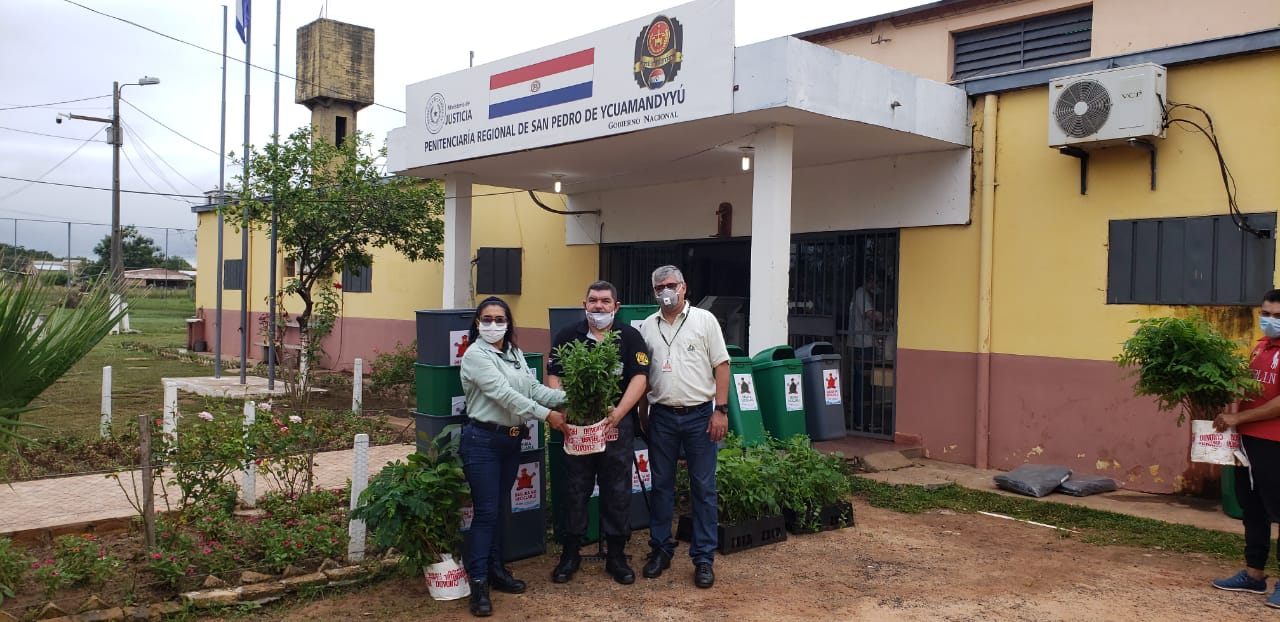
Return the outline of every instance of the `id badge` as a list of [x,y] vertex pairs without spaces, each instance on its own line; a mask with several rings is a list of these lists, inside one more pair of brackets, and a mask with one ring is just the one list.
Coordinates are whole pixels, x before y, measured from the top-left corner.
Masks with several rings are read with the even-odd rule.
[[671,364],[669,360],[664,362],[661,368],[661,372],[671,372],[672,368]]

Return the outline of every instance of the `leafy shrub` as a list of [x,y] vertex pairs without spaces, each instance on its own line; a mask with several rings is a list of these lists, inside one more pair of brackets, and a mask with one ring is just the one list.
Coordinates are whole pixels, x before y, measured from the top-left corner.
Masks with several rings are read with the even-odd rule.
[[766,445],[744,447],[739,436],[731,434],[717,456],[716,481],[719,519],[722,524],[733,524],[766,516],[779,514],[781,510],[779,500],[783,466],[782,458],[776,450]]
[[785,441],[772,441],[771,445],[781,452],[782,467],[779,474],[778,499],[781,506],[796,513],[798,522],[802,530],[813,530],[818,527],[819,513],[822,507],[846,500],[852,492],[852,484],[841,454],[827,455],[813,448],[808,438],[803,435],[796,435]]
[[296,518],[272,518],[264,520],[253,529],[254,545],[261,555],[264,565],[274,572],[283,571],[287,566],[318,557],[338,557],[346,554],[348,538],[344,512],[324,516],[306,515]]
[[414,364],[417,359],[416,340],[408,345],[398,344],[391,352],[378,353],[370,364],[370,393],[377,395],[387,395],[406,388],[410,397],[416,394]]
[[45,585],[48,592],[52,593],[62,588],[85,584],[101,584],[108,580],[121,565],[120,561],[108,552],[97,540],[96,536],[87,534],[67,535],[56,538],[54,545],[54,557],[43,562],[37,562],[32,565],[37,579]]
[[204,411],[193,417],[183,417],[184,424],[177,434],[176,439],[164,438],[161,444],[165,462],[181,492],[181,504],[186,505],[197,499],[207,499],[216,493],[225,492],[225,482],[228,477],[241,469],[250,457],[244,438],[243,415],[237,412],[217,412]]
[[26,553],[14,546],[12,540],[8,538],[0,538],[0,603],[3,603],[5,598],[12,598],[15,594],[20,585],[23,574],[32,560]]
[[617,403],[619,392],[617,372],[620,368],[619,333],[611,330],[603,341],[589,343],[585,341],[575,340],[559,346],[555,351],[555,357],[562,370],[561,379],[566,396],[565,412],[568,422],[575,425],[588,425],[596,423],[608,415],[613,405]]
[[401,553],[401,566],[413,570],[440,561],[442,554],[459,555],[462,540],[461,523],[463,502],[469,492],[458,453],[458,439],[452,436],[454,426],[448,426],[432,441],[430,453],[409,455],[404,462],[398,460],[387,465],[373,477],[359,499],[359,504],[351,513],[352,518],[364,520],[377,545],[383,549],[394,548]]
[[1188,413],[1194,419],[1212,419],[1231,403],[1259,391],[1260,385],[1254,379],[1238,343],[1225,337],[1198,315],[1185,318],[1164,317],[1133,320],[1138,326],[1135,334],[1123,343],[1121,354],[1114,358],[1120,366],[1132,368],[1130,375],[1138,377],[1134,387],[1135,396],[1154,396],[1161,411],[1178,411],[1177,423],[1179,427]]

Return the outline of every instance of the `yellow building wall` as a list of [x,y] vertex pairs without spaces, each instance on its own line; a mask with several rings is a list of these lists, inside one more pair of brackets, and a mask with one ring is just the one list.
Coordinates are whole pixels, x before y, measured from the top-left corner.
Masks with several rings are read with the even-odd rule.
[[[506,189],[478,185],[473,188],[472,250],[482,247],[523,247],[522,294],[501,296],[508,301],[521,327],[548,329],[547,307],[579,305],[587,285],[598,277],[598,247],[594,245],[564,245],[564,217],[541,210],[522,192],[500,194]],[[411,262],[389,249],[373,249],[373,293],[343,293],[343,317],[379,320],[415,320],[415,310],[440,308],[442,298],[443,264],[438,261]],[[212,211],[198,215],[199,244],[196,258],[202,274],[197,283],[197,303],[211,318],[215,307],[217,216]],[[269,287],[269,236],[266,230],[250,230],[249,310],[267,312],[266,299]],[[227,223],[224,233],[224,260],[241,258],[241,236]],[[226,290],[223,297],[223,310],[239,310],[240,291]],[[285,301],[284,308],[293,314],[301,310],[300,303],[294,298]],[[285,282],[282,259],[279,269],[278,287]],[[476,294],[477,302],[487,294]]]
[[[1088,195],[1079,195],[1079,161],[1047,148],[1047,88],[1036,88],[1000,95],[993,280],[993,352],[1100,360],[1111,359],[1133,330],[1132,319],[1186,312],[1186,308],[1106,304],[1108,220],[1227,214],[1227,203],[1214,150],[1202,135],[1170,126],[1165,140],[1158,140],[1157,190],[1150,190],[1148,152],[1123,146],[1092,152],[1088,172]],[[1238,202],[1243,212],[1275,212],[1280,189],[1280,152],[1280,125],[1273,103],[1280,97],[1280,53],[1271,52],[1169,69],[1168,100],[1200,106],[1212,115],[1225,158],[1238,184]]]
[[[1133,331],[1132,319],[1188,313],[1189,307],[1106,304],[1108,226],[1109,220],[1227,214],[1226,200],[1214,151],[1204,136],[1173,127],[1158,141],[1157,190],[1149,190],[1149,157],[1145,151],[1121,146],[1092,151],[1088,171],[1088,195],[1079,195],[1079,161],[1047,147],[1047,86],[1000,94],[997,121],[996,182],[993,243],[992,353],[1109,361]],[[949,352],[976,352],[981,184],[983,99],[977,99],[973,111],[975,158],[970,226],[903,229],[901,233],[898,347]],[[1269,102],[1280,101],[1280,53],[1274,52],[1171,68],[1168,81],[1168,100],[1200,106],[1212,115],[1224,155],[1238,185],[1238,202],[1243,212],[1274,212],[1280,205],[1280,119]],[[1204,308],[1199,310],[1235,338],[1258,338],[1247,308]]]

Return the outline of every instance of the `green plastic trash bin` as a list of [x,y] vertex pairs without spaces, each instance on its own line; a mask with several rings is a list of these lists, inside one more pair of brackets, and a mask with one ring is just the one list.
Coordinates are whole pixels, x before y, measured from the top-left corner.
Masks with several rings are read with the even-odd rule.
[[541,383],[543,379],[544,354],[536,352],[524,352],[524,357],[528,365],[533,372],[536,379]]
[[641,323],[647,318],[658,311],[658,306],[655,304],[629,304],[625,305],[621,305],[615,316],[615,324],[622,323],[630,325],[638,330]]
[[460,380],[460,366],[444,366],[415,363],[415,390],[416,408],[418,412],[435,416],[457,416],[465,414],[465,400]]
[[730,377],[731,387],[728,418],[730,430],[742,438],[744,445],[757,445],[766,442],[766,436],[761,414],[760,402],[752,368],[752,361],[740,347],[731,345],[727,347],[730,357]]
[[1248,477],[1247,473],[1240,472],[1236,466],[1223,466],[1220,475],[1222,504],[1224,513],[1232,518],[1243,519],[1243,510],[1238,501],[1235,491],[1235,480],[1237,475]]
[[803,365],[790,346],[784,345],[765,349],[752,358],[752,368],[764,429],[778,439],[788,439],[797,434],[806,434],[806,417],[803,397],[802,378]]

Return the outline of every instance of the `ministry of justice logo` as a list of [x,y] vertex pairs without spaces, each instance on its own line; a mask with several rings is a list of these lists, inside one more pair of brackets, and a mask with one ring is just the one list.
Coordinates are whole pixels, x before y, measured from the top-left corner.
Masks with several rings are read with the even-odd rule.
[[426,125],[429,132],[433,134],[437,133],[442,129],[446,122],[446,98],[440,93],[434,93],[429,99],[426,106],[425,113]]
[[683,28],[678,20],[659,15],[647,26],[642,29],[636,41],[633,71],[635,79],[640,87],[655,90],[674,80],[682,65],[683,59]]

